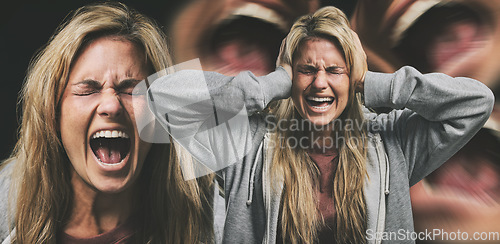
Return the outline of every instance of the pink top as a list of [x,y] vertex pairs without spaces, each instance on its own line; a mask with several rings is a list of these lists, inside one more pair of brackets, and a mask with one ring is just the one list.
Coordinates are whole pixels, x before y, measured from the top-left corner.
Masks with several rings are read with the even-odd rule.
[[[335,202],[333,191],[333,182],[338,162],[338,154],[336,150],[331,150],[324,152],[321,150],[309,150],[308,152],[309,156],[317,166],[320,172],[319,181],[319,186],[317,194],[318,204],[318,210],[324,219],[325,225],[319,229],[317,239],[315,243],[326,243],[330,244],[335,242],[334,238],[336,226],[336,212],[334,204]],[[281,229],[281,222],[279,219],[276,238],[276,243],[283,243]]]
[[318,232],[318,238],[317,243],[334,243],[334,237],[336,226],[336,212],[334,204],[335,202],[334,195],[333,180],[334,180],[338,162],[338,153],[335,151],[320,152],[314,151],[309,151],[308,153],[313,162],[316,164],[320,172],[319,181],[319,190],[317,193],[318,205],[318,209],[324,220],[325,224]]
[[115,228],[107,232],[98,235],[93,237],[85,238],[77,238],[62,232],[58,235],[58,244],[133,244],[133,237],[137,230],[135,221],[133,219],[129,219],[129,220],[119,225]]

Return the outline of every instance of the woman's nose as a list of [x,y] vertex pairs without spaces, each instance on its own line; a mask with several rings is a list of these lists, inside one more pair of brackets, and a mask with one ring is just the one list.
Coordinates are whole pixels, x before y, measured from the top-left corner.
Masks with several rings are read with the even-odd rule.
[[101,100],[99,105],[97,109],[97,112],[100,116],[105,117],[110,119],[113,118],[120,116],[123,111],[123,107],[119,97],[114,90],[110,89],[101,93]]
[[313,83],[312,81],[311,87],[318,90],[322,90],[327,88],[328,87],[328,83],[327,76],[324,71],[319,71],[314,78]]

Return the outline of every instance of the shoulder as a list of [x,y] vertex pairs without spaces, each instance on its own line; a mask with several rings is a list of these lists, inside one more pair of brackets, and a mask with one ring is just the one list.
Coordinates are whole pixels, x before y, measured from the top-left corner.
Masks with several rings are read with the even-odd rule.
[[9,159],[5,161],[0,165],[0,207],[4,207],[4,201],[6,201],[8,197],[7,196],[10,188],[10,184],[12,179],[12,175],[15,162],[17,161],[14,159]]
[[395,109],[391,109],[391,110],[378,113],[369,108],[363,107],[364,115],[367,131],[375,134],[379,133],[383,135],[387,132],[392,132],[395,130],[395,126],[397,126],[397,122],[399,118],[408,113],[412,113],[410,110],[406,109],[399,110]]
[[9,194],[10,194],[10,189],[13,169],[16,162],[14,159],[10,159],[3,162],[0,168],[0,241],[2,241],[9,235],[10,231],[10,227],[12,227],[12,222],[9,222],[15,211],[9,211],[9,203],[10,207],[14,202]]

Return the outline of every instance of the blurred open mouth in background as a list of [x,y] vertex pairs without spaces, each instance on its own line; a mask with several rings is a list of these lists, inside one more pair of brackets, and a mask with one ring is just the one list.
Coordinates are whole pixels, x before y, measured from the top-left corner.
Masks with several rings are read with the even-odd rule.
[[[465,76],[474,77],[480,68],[485,65],[485,57],[493,57],[491,62],[498,66],[500,54],[489,53],[495,40],[495,23],[493,7],[488,8],[479,1],[447,1],[429,0],[425,1],[407,0],[405,1],[394,1],[389,7],[385,15],[381,29],[383,33],[388,33],[393,52],[397,55],[402,62],[413,66],[425,73],[438,71],[446,73],[452,76]],[[435,194],[452,198],[457,197],[461,199],[479,204],[494,205],[500,201],[500,168],[499,155],[491,145],[500,146],[495,133],[486,133],[492,131],[484,129],[461,151],[426,179],[427,183],[434,189]],[[499,5],[500,1],[490,1]],[[489,86],[495,86],[490,81]],[[497,81],[498,77],[492,79]]]
[[421,231],[428,229],[443,229],[447,231],[464,231],[470,234],[474,232],[498,232],[500,228],[500,154],[498,150],[500,143],[499,139],[490,129],[482,129],[469,143],[442,166],[416,185],[411,188],[412,204],[416,231]]
[[315,1],[296,0],[290,1],[262,0],[258,1],[231,1],[227,0],[215,1],[201,1],[192,1],[183,9],[174,21],[172,35],[174,56],[177,63],[196,58],[200,58],[204,70],[216,71],[226,75],[235,75],[244,70],[249,70],[258,75],[264,75],[274,70],[281,42],[286,35],[294,19],[317,9],[319,2]]
[[[498,92],[500,81],[500,0],[494,0],[374,0],[359,0],[355,14],[351,20],[367,52],[370,70],[392,72],[405,65],[411,65],[424,73],[439,72],[454,76],[463,76],[477,79]],[[447,231],[465,231],[471,233],[475,231],[500,231],[500,140],[499,134],[500,128],[498,108],[495,109],[487,124],[466,146],[441,167],[425,179],[411,188],[412,204],[416,231],[443,229]]]
[[245,15],[245,13],[251,14],[251,12],[240,11],[248,9],[259,12],[259,8],[250,8],[259,5],[244,5],[249,7],[240,9],[239,15],[234,15],[217,25],[212,29],[207,31],[206,38],[200,46],[201,55],[206,61],[202,62],[208,64],[210,68],[221,73],[229,75],[235,75],[243,70],[250,70],[259,75],[265,75],[274,69],[275,65],[275,60],[278,54],[280,44],[285,35],[285,29],[280,26],[286,26],[284,20],[274,15],[268,15],[264,17],[274,16],[277,18],[264,19],[254,15]]
[[493,30],[493,23],[486,11],[484,11],[480,5],[473,5],[464,3],[443,1],[413,1],[412,5],[400,7],[409,9],[403,12],[395,10],[388,16],[386,28],[391,29],[391,39],[395,51],[404,62],[414,65],[423,72],[430,72],[438,70],[447,70],[461,62],[466,62],[474,55],[479,55],[492,38]]
[[[394,70],[404,65],[410,65],[425,73],[430,72],[441,72],[453,76],[462,76],[474,78],[486,84],[492,89],[497,89],[500,82],[500,62],[496,61],[500,58],[500,1],[496,0],[379,0],[372,2],[365,0],[360,0],[359,5],[364,11],[359,12],[355,19],[357,30],[364,44],[378,55],[378,59],[372,58],[371,67],[390,67]],[[386,63],[382,65],[376,63],[376,60],[381,60]],[[380,70],[390,72],[389,68]]]

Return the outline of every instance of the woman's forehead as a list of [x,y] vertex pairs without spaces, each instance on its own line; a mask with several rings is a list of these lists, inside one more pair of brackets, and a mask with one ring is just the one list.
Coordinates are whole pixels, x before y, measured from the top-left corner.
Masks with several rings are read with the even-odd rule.
[[331,62],[334,62],[337,66],[341,64],[345,67],[345,59],[342,48],[341,50],[336,43],[328,39],[320,37],[315,37],[306,39],[300,43],[295,52],[292,58],[293,64],[295,64],[299,61],[308,63],[313,62],[318,58],[326,59]]

